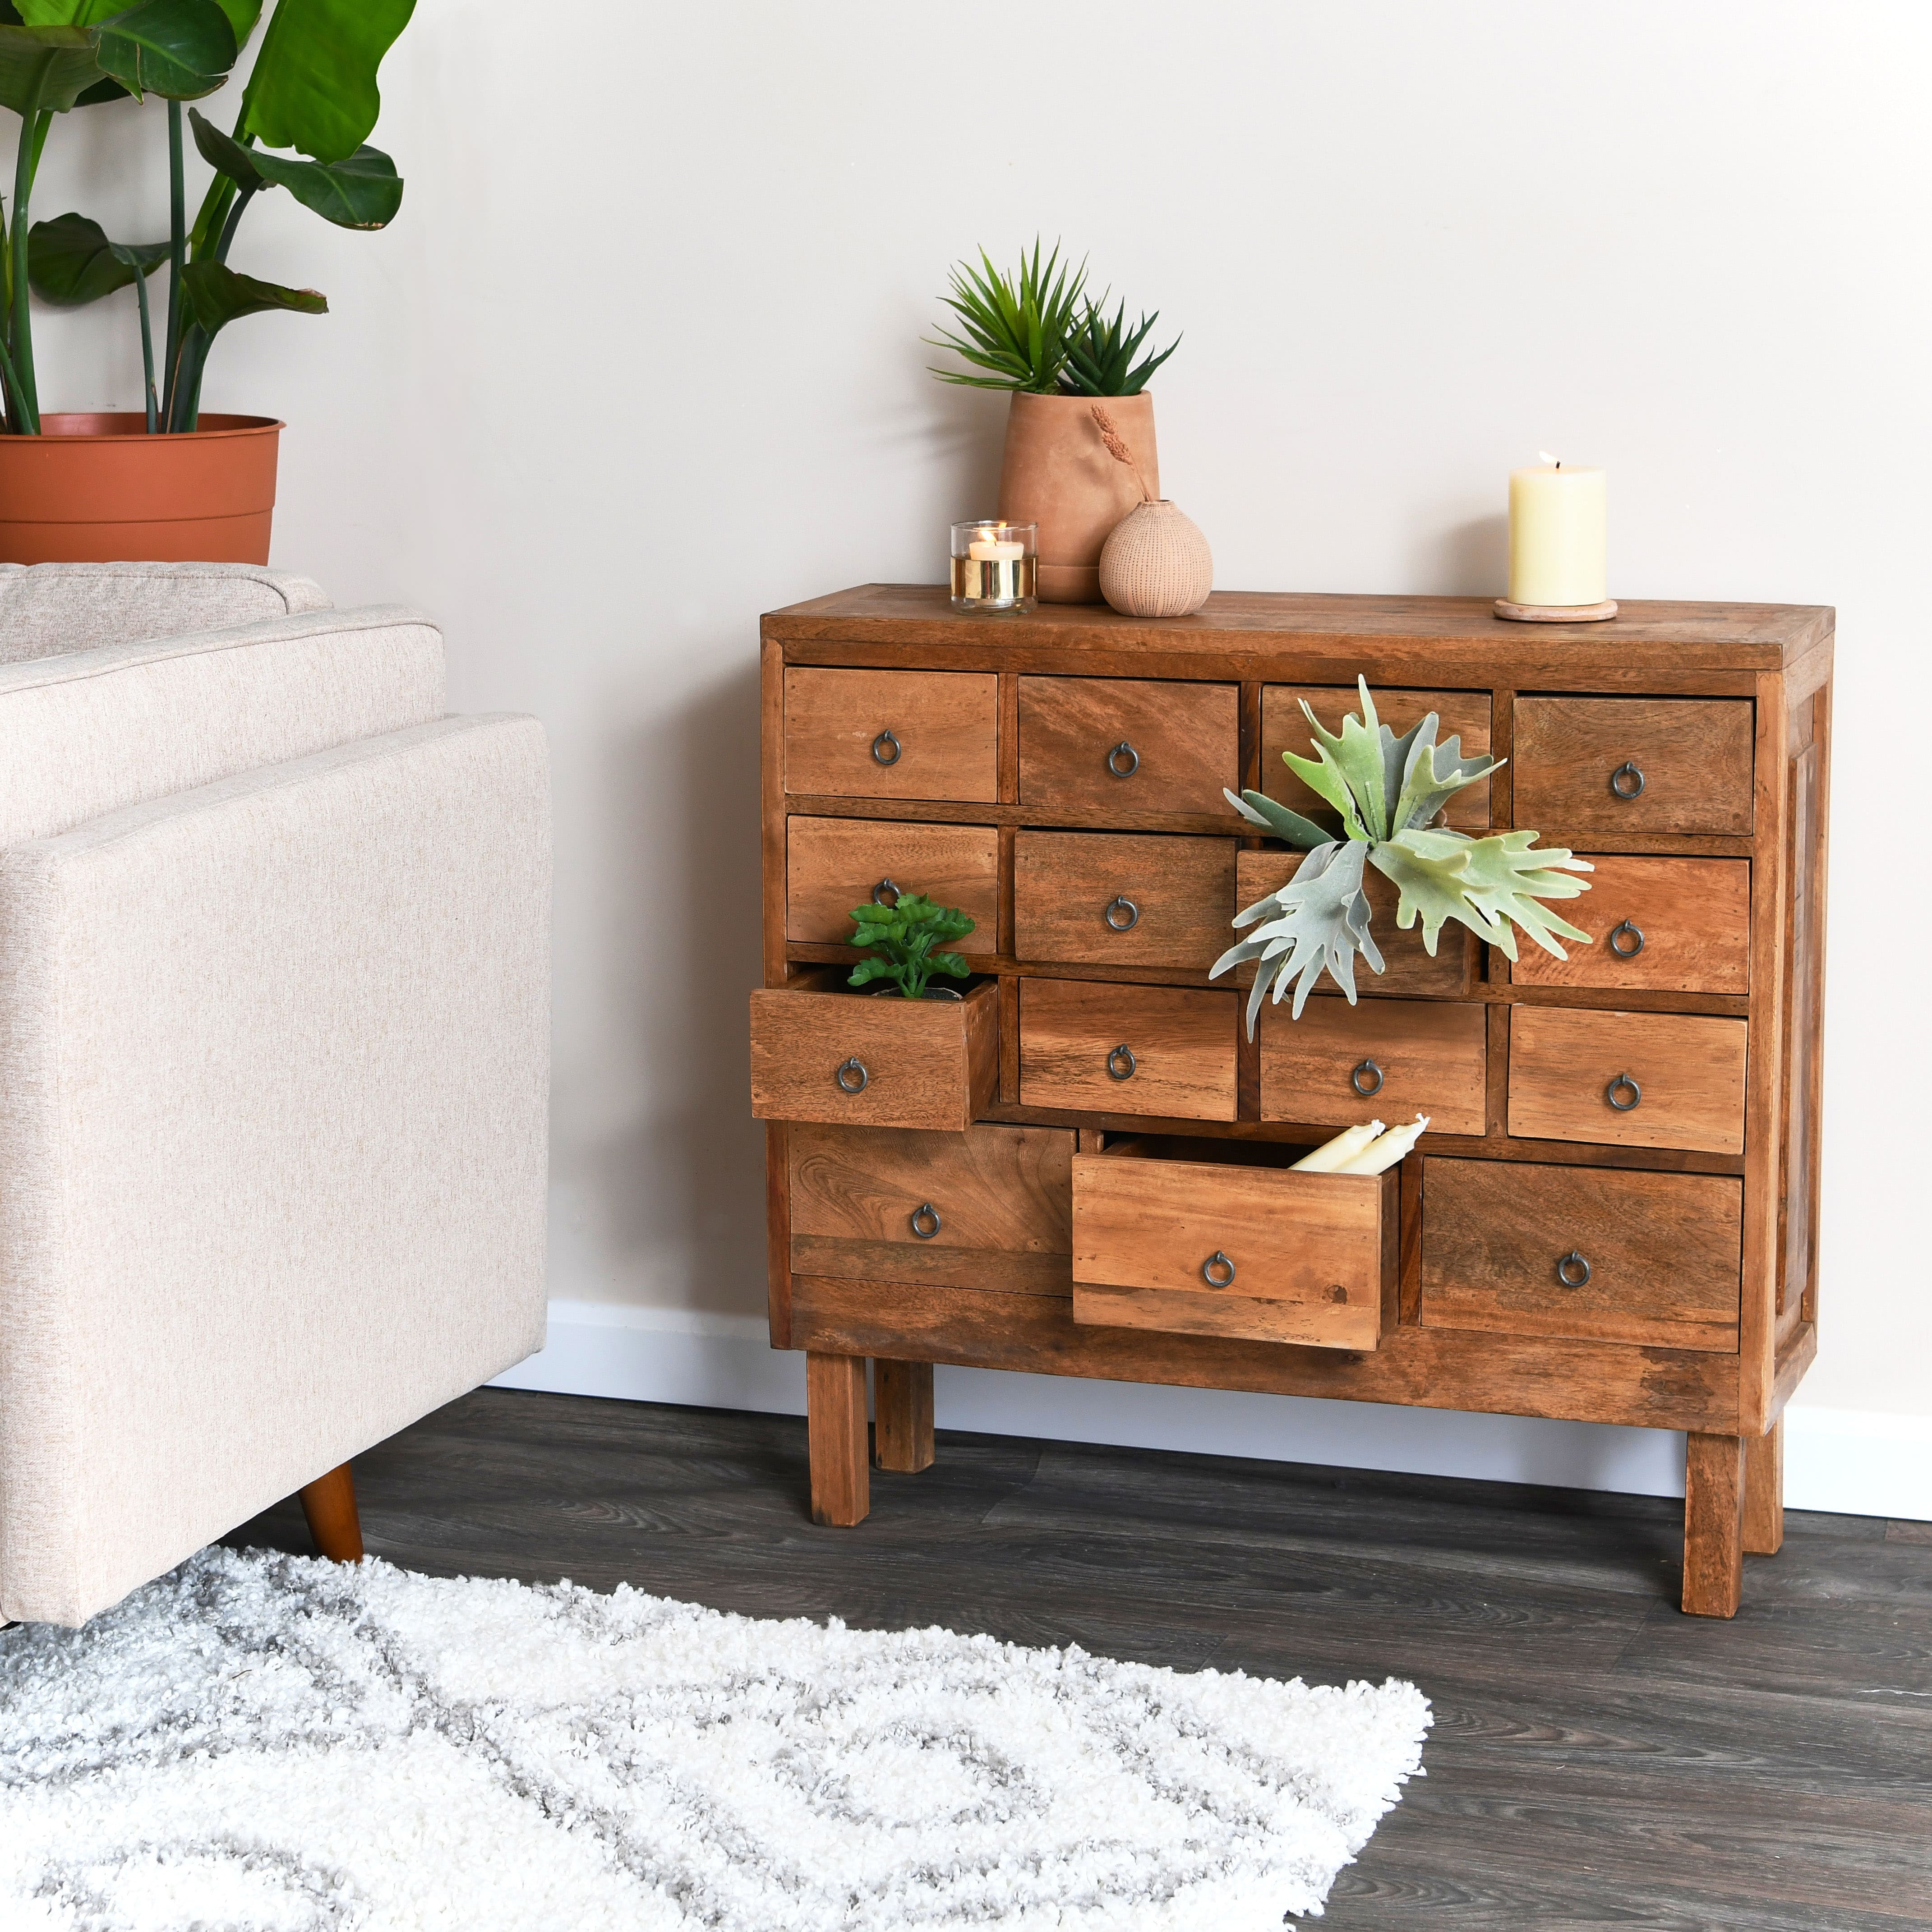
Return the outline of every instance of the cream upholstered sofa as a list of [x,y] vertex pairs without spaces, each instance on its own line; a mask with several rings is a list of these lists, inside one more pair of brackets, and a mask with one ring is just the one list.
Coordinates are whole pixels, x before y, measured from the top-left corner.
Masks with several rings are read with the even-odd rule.
[[0,1616],[75,1625],[279,1498],[307,1487],[325,1503],[318,1540],[355,1542],[347,1459],[542,1345],[548,1001],[549,838],[546,746],[534,719],[446,716],[442,640],[431,622],[398,608],[335,611],[313,583],[240,566],[0,566]]

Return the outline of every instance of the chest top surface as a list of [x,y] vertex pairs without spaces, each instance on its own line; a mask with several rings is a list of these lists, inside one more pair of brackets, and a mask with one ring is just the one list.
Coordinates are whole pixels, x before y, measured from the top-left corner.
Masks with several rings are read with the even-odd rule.
[[1835,613],[1828,607],[1700,602],[1629,602],[1608,622],[1575,625],[1512,623],[1495,617],[1491,598],[1217,591],[1197,615],[1185,619],[1133,620],[1102,606],[1043,604],[1028,615],[954,613],[945,586],[878,584],[855,587],[768,614],[763,632],[792,661],[904,662],[935,647],[992,668],[1022,668],[1070,656],[1108,674],[1179,676],[1240,674],[1246,660],[1259,676],[1274,660],[1331,664],[1336,676],[1406,675],[1405,665],[1436,677],[1566,687],[1628,685],[1648,675],[1682,679],[1778,672],[1831,646]]

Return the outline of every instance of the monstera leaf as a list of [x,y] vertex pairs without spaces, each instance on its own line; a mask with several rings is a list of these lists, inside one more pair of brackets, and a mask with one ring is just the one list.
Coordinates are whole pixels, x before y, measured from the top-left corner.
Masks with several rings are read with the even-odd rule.
[[1293,983],[1295,1018],[1324,968],[1352,1004],[1356,999],[1354,958],[1358,952],[1378,974],[1384,962],[1369,929],[1370,911],[1361,884],[1370,862],[1398,886],[1397,927],[1407,931],[1421,920],[1424,946],[1432,957],[1442,926],[1453,918],[1516,960],[1517,928],[1561,959],[1558,937],[1587,942],[1589,936],[1554,914],[1544,902],[1574,897],[1589,887],[1571,874],[1593,869],[1564,850],[1534,850],[1536,832],[1522,830],[1479,838],[1430,825],[1454,794],[1498,769],[1502,760],[1462,756],[1459,736],[1437,745],[1434,712],[1400,735],[1379,720],[1364,680],[1358,680],[1362,714],[1348,716],[1339,734],[1328,732],[1303,701],[1314,736],[1315,759],[1283,752],[1285,763],[1340,813],[1346,840],[1335,841],[1309,820],[1256,792],[1224,793],[1243,819],[1308,852],[1290,884],[1237,915],[1234,927],[1257,928],[1215,963],[1210,978],[1248,961],[1258,964],[1246,1014],[1250,1038],[1268,990],[1278,1004]]
[[1277,1004],[1294,982],[1293,1016],[1298,1018],[1313,985],[1325,967],[1354,1002],[1354,957],[1359,950],[1378,973],[1382,970],[1382,958],[1369,931],[1370,910],[1362,886],[1366,842],[1331,841],[1307,853],[1292,879],[1278,891],[1237,915],[1235,926],[1256,925],[1256,932],[1226,952],[1210,970],[1210,978],[1249,960],[1261,962],[1247,1009],[1250,1036],[1270,985]]

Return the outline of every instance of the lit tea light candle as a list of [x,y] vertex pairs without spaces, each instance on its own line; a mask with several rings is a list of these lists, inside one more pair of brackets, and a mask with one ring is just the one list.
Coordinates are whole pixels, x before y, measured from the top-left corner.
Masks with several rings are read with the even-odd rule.
[[998,540],[989,529],[968,544],[967,554],[971,560],[981,562],[1010,562],[1022,557],[1026,552],[1024,543]]
[[1601,467],[1568,466],[1546,452],[1539,465],[1514,470],[1510,478],[1508,608],[1499,605],[1498,614],[1514,617],[1556,612],[1568,616],[1613,616],[1606,587],[1606,478]]

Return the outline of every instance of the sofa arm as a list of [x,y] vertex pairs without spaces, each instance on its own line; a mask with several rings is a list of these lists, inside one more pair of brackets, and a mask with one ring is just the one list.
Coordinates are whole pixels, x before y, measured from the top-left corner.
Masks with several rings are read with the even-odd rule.
[[231,627],[327,608],[330,600],[313,580],[248,565],[203,562],[76,562],[32,566],[0,565],[0,664],[112,644]]
[[449,718],[222,782],[0,853],[0,1615],[76,1623],[302,1484],[521,1358],[542,1343],[548,1085],[549,860],[546,748],[533,719]]
[[440,630],[423,614],[397,606],[297,615],[226,629],[110,646],[0,666],[0,746],[4,746],[4,784],[0,784],[0,848],[64,832],[115,808],[198,787],[246,770],[437,718],[445,707],[444,653]]

